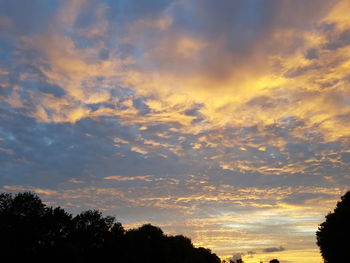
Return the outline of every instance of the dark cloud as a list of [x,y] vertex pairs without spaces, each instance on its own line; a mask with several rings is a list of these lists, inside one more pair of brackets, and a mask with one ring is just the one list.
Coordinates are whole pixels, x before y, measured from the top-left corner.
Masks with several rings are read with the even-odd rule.
[[[165,32],[159,35],[154,32],[142,32],[139,44],[149,51],[147,62],[161,71],[174,71],[186,74],[190,72],[197,72],[213,78],[223,79],[241,74],[240,69],[247,67],[258,73],[266,66],[264,62],[271,53],[286,54],[291,54],[305,43],[302,37],[294,36],[285,41],[281,41],[274,35],[285,30],[311,28],[332,4],[321,0],[310,1],[306,4],[302,1],[293,1],[293,2],[269,0],[263,3],[258,1],[225,1],[215,4],[210,1],[203,1],[185,2],[175,6],[170,11],[174,19],[172,26]],[[184,35],[190,35],[199,41],[209,45],[201,51],[193,55],[190,60],[184,60],[165,50],[169,50],[176,50],[176,43]],[[166,49],[151,48],[156,46],[155,39],[162,42]],[[252,50],[265,50],[262,52],[251,52]],[[290,12],[297,14],[290,17]],[[315,11],[314,5],[320,7]],[[158,37],[154,38],[155,33]]]
[[47,2],[40,0],[27,1],[15,0],[11,1],[1,0],[0,3],[0,17],[4,16],[9,18],[13,23],[15,33],[24,34],[41,32],[47,29],[48,23],[52,18],[57,10],[60,2],[55,0],[53,1]]
[[109,51],[106,49],[102,49],[99,54],[99,58],[103,60],[105,60],[109,58]]
[[238,253],[234,254],[231,258],[234,262],[235,261],[243,258],[241,257],[244,256],[244,253]]
[[141,115],[146,114],[150,112],[150,108],[145,104],[144,99],[140,98],[135,98],[133,101],[133,106],[137,109],[138,109]]
[[[62,183],[70,178],[81,178],[91,180],[117,174],[128,176],[136,176],[150,174],[161,177],[164,173],[174,175],[179,174],[194,173],[203,169],[200,163],[196,164],[191,163],[198,158],[193,156],[193,160],[183,160],[173,153],[166,147],[150,148],[149,153],[144,155],[132,150],[132,146],[146,147],[141,139],[156,139],[161,143],[171,143],[171,141],[159,138],[148,131],[141,134],[138,127],[124,126],[118,123],[117,119],[83,119],[75,124],[67,123],[39,123],[32,119],[20,114],[11,114],[3,109],[1,114],[8,114],[8,118],[2,120],[0,136],[5,139],[1,143],[1,147],[12,150],[13,154],[6,152],[0,152],[3,162],[1,169],[1,179],[2,184],[34,183],[43,187],[50,187],[58,183]],[[116,148],[114,138],[119,138],[131,144],[121,144]],[[159,153],[166,154],[167,158],[158,156]],[[156,127],[155,131],[161,131],[162,127]],[[186,142],[182,147],[188,147]],[[175,138],[173,144],[177,144]]]
[[318,51],[316,49],[312,48],[313,49],[309,49],[306,54],[305,57],[311,60],[316,59],[320,56],[318,56]]
[[305,204],[305,202],[315,200],[313,199],[325,200],[329,199],[332,194],[316,193],[299,193],[297,194],[293,194],[284,199],[283,198],[283,202],[296,205],[301,204]]
[[341,155],[342,161],[344,161],[346,163],[350,163],[350,153],[348,152],[343,153]]
[[267,253],[278,252],[284,251],[287,250],[283,247],[281,246],[279,247],[271,247],[263,249],[263,252]]
[[247,251],[248,256],[249,255],[253,255],[257,253],[256,251]]
[[246,103],[246,106],[249,107],[258,107],[263,109],[266,108],[272,108],[276,107],[278,102],[267,96],[260,96],[262,97],[258,97],[254,98]]
[[327,45],[325,47],[326,49],[335,50],[339,48],[341,48],[349,45],[350,43],[350,30],[345,30],[335,37],[331,39]]

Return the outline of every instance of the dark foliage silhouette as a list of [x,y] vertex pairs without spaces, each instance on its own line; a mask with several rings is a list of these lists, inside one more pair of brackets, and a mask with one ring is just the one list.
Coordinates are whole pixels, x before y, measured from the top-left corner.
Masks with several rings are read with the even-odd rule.
[[272,261],[271,259],[269,263],[279,263],[279,260],[275,259],[272,259]]
[[121,223],[115,222],[115,218],[109,216],[105,217],[97,210],[90,210],[82,212],[74,217],[59,207],[49,207],[42,203],[39,197],[32,193],[26,192],[13,195],[6,193],[0,193],[0,245],[2,252],[2,258],[10,258],[12,262],[97,262],[160,263],[220,263],[219,258],[208,249],[194,247],[190,239],[181,235],[175,236],[166,236],[160,228],[147,224],[139,228],[125,231]]
[[326,263],[345,263],[349,262],[350,234],[350,191],[341,197],[341,201],[337,203],[336,207],[333,213],[329,213],[326,217],[326,220],[319,227],[318,231],[316,232],[317,240],[317,244],[320,248],[321,253],[323,258]]

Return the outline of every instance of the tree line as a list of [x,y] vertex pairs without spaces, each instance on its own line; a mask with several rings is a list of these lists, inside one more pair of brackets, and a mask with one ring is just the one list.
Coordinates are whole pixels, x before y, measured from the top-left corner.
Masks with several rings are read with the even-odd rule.
[[[147,224],[135,229],[125,230],[121,223],[117,222],[114,217],[108,216],[104,217],[99,210],[87,210],[73,217],[70,213],[59,207],[46,206],[36,194],[29,192],[24,192],[13,195],[6,193],[0,193],[0,240],[1,258],[6,259],[11,259],[11,262],[74,262],[78,263],[87,262],[156,263],[220,263],[220,258],[209,249],[201,247],[196,248],[188,237],[181,235],[165,235],[159,227]],[[337,204],[335,209],[326,216],[326,220],[320,225],[316,234],[318,246],[325,263],[349,263],[348,250],[350,246],[350,190],[341,199]],[[229,263],[244,263],[241,259],[237,261],[230,260]],[[273,259],[269,263],[279,263],[278,259]]]
[[219,257],[208,249],[201,247],[195,248],[190,239],[182,235],[173,236],[164,234],[160,228],[150,224],[146,224],[136,229],[125,230],[121,223],[115,221],[114,217],[108,216],[104,217],[100,211],[96,210],[85,211],[73,217],[62,208],[46,206],[36,194],[25,192],[14,195],[6,193],[0,193],[0,239],[1,257],[11,259],[11,262],[96,262],[161,263],[220,263]]

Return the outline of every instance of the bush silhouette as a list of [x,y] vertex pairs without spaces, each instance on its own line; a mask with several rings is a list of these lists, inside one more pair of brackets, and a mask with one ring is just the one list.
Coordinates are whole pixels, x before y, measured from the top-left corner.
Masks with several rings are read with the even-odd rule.
[[326,220],[319,227],[316,233],[317,239],[317,244],[320,248],[321,253],[326,263],[344,263],[349,262],[350,232],[350,191],[341,197],[341,201],[337,203],[336,207],[333,213],[329,213],[326,217]]
[[208,249],[194,247],[190,239],[181,235],[177,236],[168,236],[158,227],[147,224],[135,229],[125,231],[121,223],[115,222],[115,218],[109,216],[105,217],[97,210],[90,210],[82,212],[74,217],[59,207],[48,207],[33,193],[26,192],[16,194],[13,198],[12,194],[0,193],[0,245],[2,249],[2,258],[11,258],[11,262],[77,262],[121,262],[136,263],[141,262],[148,263],[220,263],[219,258]]

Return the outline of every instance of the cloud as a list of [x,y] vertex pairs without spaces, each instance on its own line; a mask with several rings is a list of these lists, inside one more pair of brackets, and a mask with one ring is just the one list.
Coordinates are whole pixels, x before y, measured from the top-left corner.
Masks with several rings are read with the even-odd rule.
[[283,247],[281,246],[279,247],[271,247],[263,249],[263,252],[267,253],[278,252],[284,251],[287,250]]
[[149,177],[151,176],[145,175],[147,176],[137,176],[133,177],[117,176],[108,176],[103,178],[107,180],[124,181],[133,181],[138,180],[147,181],[151,181],[153,180]]
[[[304,130],[312,129],[326,140],[334,140],[347,135],[346,129],[336,133],[330,128],[334,125],[342,125],[337,116],[348,113],[340,110],[332,101],[325,103],[327,98],[333,98],[326,91],[321,97],[313,81],[320,75],[311,69],[326,69],[330,63],[340,63],[337,55],[333,59],[323,50],[325,32],[317,29],[316,25],[324,23],[322,19],[330,5],[320,1],[313,1],[301,10],[312,9],[317,2],[319,9],[310,16],[301,11],[298,17],[282,16],[288,8],[299,10],[301,4],[269,3],[272,7],[265,10],[254,20],[246,18],[254,16],[261,6],[238,2],[220,5],[213,9],[207,1],[202,4],[199,12],[183,2],[157,6],[159,16],[148,16],[149,9],[143,6],[131,20],[131,26],[125,28],[119,41],[125,45],[143,50],[137,55],[130,53],[127,57],[121,58],[119,49],[106,45],[108,38],[111,23],[108,19],[110,11],[117,7],[113,5],[88,3],[84,1],[75,1],[69,4],[59,5],[57,13],[54,17],[53,29],[32,33],[21,38],[20,49],[23,55],[34,51],[39,52],[41,60],[34,63],[46,83],[44,88],[31,93],[37,100],[30,99],[26,105],[40,104],[35,108],[29,109],[30,115],[44,122],[75,122],[86,117],[119,116],[127,123],[176,123],[193,133],[219,126],[238,127],[256,125],[268,126],[292,117],[304,122]],[[110,106],[121,101],[112,96],[112,85],[116,82],[130,89],[137,100],[141,96],[145,96],[143,104],[147,109],[140,117],[137,104],[121,105],[124,109]],[[75,32],[94,32],[97,23],[103,23],[98,30],[102,35],[98,37],[87,36],[89,45],[83,48],[74,36],[65,31],[69,28]],[[196,34],[183,22],[179,12],[194,15],[198,20]],[[91,12],[93,6],[98,8],[91,18],[96,24],[89,23],[83,12]],[[193,117],[186,114],[195,105],[203,105]],[[319,55],[311,61],[303,55],[311,50]],[[302,72],[291,81],[284,73],[296,71]],[[228,10],[234,10],[238,16],[227,16],[229,20],[222,20]],[[151,26],[163,20],[169,21],[159,28]],[[59,95],[60,101],[44,94],[48,92]],[[305,28],[305,22],[316,29],[309,33]],[[323,111],[315,108],[322,102],[326,107]],[[13,106],[20,106],[21,97],[16,101],[11,102]],[[131,37],[136,29],[136,38],[142,38],[142,43]],[[234,28],[231,35],[224,34],[229,28]],[[182,78],[182,84],[174,86],[178,78]],[[213,100],[218,89],[222,95]],[[331,92],[336,94],[342,92],[337,88]],[[156,32],[158,38],[148,37]],[[130,11],[130,5],[121,7]],[[101,52],[108,55],[101,59]],[[212,63],[221,57],[220,63]],[[291,39],[283,42],[281,37]],[[168,50],[177,50],[180,52],[168,52]],[[95,110],[89,110],[93,103]],[[181,68],[173,70],[174,65]],[[338,94],[342,97],[347,94]]]
[[[90,208],[102,209],[106,214],[114,215],[124,224],[128,227],[134,227],[146,222],[150,222],[159,225],[169,233],[182,233],[191,237],[195,244],[208,247],[225,255],[244,251],[244,257],[249,257],[253,255],[247,247],[252,247],[265,253],[271,253],[274,248],[282,252],[281,247],[266,247],[266,243],[273,245],[279,242],[285,242],[293,249],[304,249],[306,245],[314,244],[314,236],[309,234],[316,232],[317,225],[327,212],[329,207],[334,205],[339,195],[339,189],[333,189],[334,195],[331,204],[325,203],[330,197],[315,201],[315,203],[295,206],[283,206],[278,201],[297,192],[328,192],[330,189],[304,189],[276,188],[272,189],[246,188],[237,188],[221,185],[214,191],[199,183],[193,181],[186,183],[186,188],[182,183],[173,185],[172,178],[164,178],[160,181],[158,177],[151,178],[159,181],[146,187],[137,179],[123,181],[127,179],[119,176],[111,179],[104,185],[96,181],[91,185],[85,184],[72,188],[71,186],[74,182],[65,186],[61,184],[61,189],[40,188],[31,186],[6,186],[2,188],[8,191],[34,191],[41,195],[45,201],[50,200],[50,205],[59,205],[73,212],[77,212]],[[288,243],[288,240],[293,240],[296,236],[304,239],[305,243]],[[130,185],[112,185],[114,178],[118,182],[128,183]],[[174,221],[173,212],[177,215]]]
[[234,261],[236,261],[242,259],[242,255],[243,257],[244,253],[236,253],[238,254],[234,254],[231,259]]
[[[210,1],[153,1],[142,3],[135,1],[86,1],[50,2],[34,1],[30,4],[0,0],[0,68],[0,183],[5,191],[33,190],[45,196],[47,201],[65,205],[74,211],[95,207],[118,215],[130,225],[153,219],[170,231],[188,233],[198,244],[208,246],[227,258],[234,253],[280,248],[276,243],[289,247],[287,252],[297,258],[291,251],[305,251],[309,259],[315,251],[312,232],[349,184],[350,108],[349,75],[350,28],[348,1],[269,1],[262,3],[255,1],[228,1],[214,4]],[[302,237],[305,243],[291,244],[291,235]],[[174,213],[179,217],[179,223],[172,220]]]

